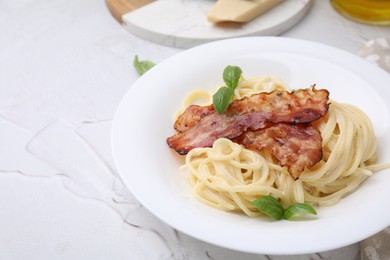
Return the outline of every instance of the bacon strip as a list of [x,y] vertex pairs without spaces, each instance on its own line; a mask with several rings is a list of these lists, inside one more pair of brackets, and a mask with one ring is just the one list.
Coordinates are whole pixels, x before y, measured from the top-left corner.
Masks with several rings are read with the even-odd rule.
[[[314,121],[318,115],[319,114],[323,115],[327,112],[328,106],[327,106],[329,94],[328,90],[316,90],[313,85],[313,88],[297,90],[291,93],[284,91],[275,91],[268,93],[260,93],[232,102],[227,110],[224,114],[240,114],[252,112],[271,113],[273,117],[279,117],[281,122],[285,119],[285,122],[295,121],[291,123],[302,123],[303,121],[307,122],[309,120]],[[204,117],[217,112],[214,110],[213,105],[203,106],[191,105],[181,114],[175,122],[174,127],[176,131],[183,132],[191,128],[199,122]],[[295,117],[291,119],[291,113],[296,113]],[[315,119],[311,120],[308,116],[313,116]],[[300,110],[302,115],[297,112]],[[304,111],[306,107],[308,111]],[[315,113],[311,115],[310,113]]]
[[181,114],[175,122],[174,125],[174,129],[179,132],[183,132],[191,128],[195,125],[204,117],[211,113],[215,112],[213,105],[205,106],[191,105]]
[[301,173],[306,167],[310,167],[312,166],[322,159],[322,138],[320,132],[310,124],[292,124],[280,123],[255,131],[248,131],[246,132],[238,138],[233,140],[249,149],[260,150],[267,149],[280,164],[282,166],[287,166],[289,173],[294,179],[298,179]]
[[180,154],[186,154],[195,147],[211,147],[217,138],[227,138],[232,139],[238,137],[248,130],[255,131],[266,127],[267,123],[278,123],[282,122],[291,123],[308,123],[317,119],[326,114],[329,105],[328,102],[329,92],[326,90],[317,90],[314,88],[299,90],[291,93],[284,91],[275,91],[268,93],[260,93],[232,102],[224,114],[218,114],[212,106],[203,107],[195,106],[191,106],[180,116],[175,124],[175,128],[179,133],[172,136],[167,139],[168,145]]

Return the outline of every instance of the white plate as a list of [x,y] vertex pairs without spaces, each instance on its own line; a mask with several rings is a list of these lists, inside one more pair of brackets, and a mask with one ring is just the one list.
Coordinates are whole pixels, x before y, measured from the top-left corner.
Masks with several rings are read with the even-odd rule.
[[324,251],[352,244],[376,233],[390,225],[390,170],[385,170],[377,173],[368,180],[355,192],[333,207],[318,208],[318,217],[308,221],[269,221],[262,219],[254,219],[241,215],[219,211],[204,205],[193,198],[185,173],[178,169],[184,160],[167,146],[166,138],[174,133],[173,126],[173,116],[186,94],[195,89],[211,89],[222,83],[222,71],[226,65],[239,65],[246,77],[266,75],[274,75],[281,78],[292,88],[306,88],[316,83],[319,88],[328,88],[332,99],[353,104],[364,110],[372,120],[379,142],[378,156],[380,162],[390,162],[390,75],[356,56],[328,46],[305,41],[273,37],[252,37],[219,41],[196,47],[178,54],[164,61],[145,74],[133,85],[120,104],[113,122],[112,133],[112,147],[116,165],[126,185],[141,203],[156,216],[176,229],[201,240],[224,247],[246,252],[266,254],[300,254]]
[[271,36],[278,35],[286,31],[298,23],[306,14],[309,10],[313,1],[311,0],[292,0],[286,1],[275,7],[251,21],[247,23],[240,24],[226,24],[223,26],[217,26],[207,21],[207,14],[216,1],[212,0],[191,0],[187,1],[179,0],[159,0],[123,15],[122,18],[124,26],[128,31],[140,37],[159,44],[182,48],[188,48],[211,41],[237,37],[250,36],[254,35],[261,36]]

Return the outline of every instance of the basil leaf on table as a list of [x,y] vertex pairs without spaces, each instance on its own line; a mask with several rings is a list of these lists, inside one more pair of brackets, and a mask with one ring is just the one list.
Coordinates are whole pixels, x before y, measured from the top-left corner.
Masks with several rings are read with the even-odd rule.
[[141,75],[142,75],[148,71],[150,69],[155,66],[155,63],[151,62],[153,61],[143,60],[141,61],[139,60],[137,54],[134,58],[133,64],[137,72]]

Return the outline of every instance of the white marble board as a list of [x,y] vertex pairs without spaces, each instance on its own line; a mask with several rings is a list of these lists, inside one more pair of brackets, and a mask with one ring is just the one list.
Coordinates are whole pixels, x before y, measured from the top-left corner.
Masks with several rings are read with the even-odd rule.
[[250,22],[243,24],[231,23],[218,26],[207,21],[207,13],[215,2],[212,0],[158,0],[132,11],[126,12],[122,17],[123,26],[130,32],[144,39],[167,46],[181,48],[189,48],[197,45],[216,40],[237,37],[260,35],[261,36],[273,36],[278,35],[288,30],[300,21],[310,9],[312,0],[288,0],[265,13]]

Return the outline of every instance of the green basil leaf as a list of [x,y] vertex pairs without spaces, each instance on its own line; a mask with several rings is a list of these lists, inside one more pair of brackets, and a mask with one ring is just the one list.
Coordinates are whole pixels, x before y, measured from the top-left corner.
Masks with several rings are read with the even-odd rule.
[[234,94],[234,90],[230,88],[226,87],[222,87],[218,89],[218,90],[213,96],[213,105],[215,109],[219,114],[223,114],[228,107],[232,98],[233,98]]
[[311,204],[307,203],[295,203],[287,208],[284,213],[283,218],[288,220],[295,216],[299,215],[308,214],[312,214],[316,215],[317,213],[313,206]]
[[155,63],[152,62],[147,60],[140,61],[138,58],[137,54],[134,58],[133,64],[137,72],[141,75],[143,75],[145,73],[150,69],[155,66]]
[[224,69],[223,74],[223,79],[227,87],[234,89],[238,86],[238,83],[242,73],[242,70],[237,66],[228,66]]
[[254,205],[257,208],[263,213],[273,218],[278,220],[282,219],[282,218],[284,214],[284,209],[280,202],[277,201],[277,199],[271,196],[264,196],[257,199],[250,204]]

